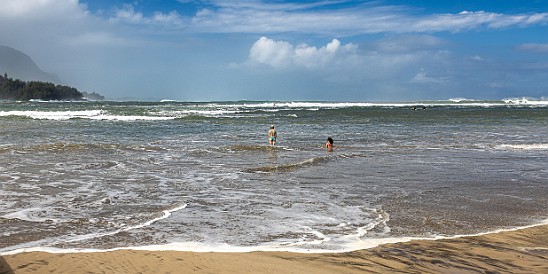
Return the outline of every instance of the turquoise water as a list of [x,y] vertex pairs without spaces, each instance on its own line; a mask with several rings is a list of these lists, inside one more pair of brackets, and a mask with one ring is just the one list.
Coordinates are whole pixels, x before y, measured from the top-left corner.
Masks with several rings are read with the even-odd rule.
[[[472,234],[539,223],[547,220],[548,171],[548,102],[455,101],[396,103],[275,102],[0,102],[0,252],[37,247],[54,248],[103,249],[157,245],[180,246],[190,250],[223,249],[334,251],[362,248],[382,240]],[[278,131],[277,147],[268,147],[267,132],[272,123]],[[329,135],[335,140],[333,153],[327,153],[323,147]]]

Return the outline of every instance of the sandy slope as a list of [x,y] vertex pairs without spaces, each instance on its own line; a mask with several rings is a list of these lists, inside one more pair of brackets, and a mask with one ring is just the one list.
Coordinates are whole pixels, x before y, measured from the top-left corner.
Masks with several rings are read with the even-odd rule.
[[413,241],[405,243],[389,244],[372,249],[346,253],[324,254],[308,254],[281,252],[217,253],[176,252],[172,251],[135,251],[131,250],[95,253],[78,253],[56,254],[38,252],[24,253],[0,257],[0,274],[14,273],[388,273],[490,273],[548,273],[548,224],[515,231],[445,240],[429,241]]

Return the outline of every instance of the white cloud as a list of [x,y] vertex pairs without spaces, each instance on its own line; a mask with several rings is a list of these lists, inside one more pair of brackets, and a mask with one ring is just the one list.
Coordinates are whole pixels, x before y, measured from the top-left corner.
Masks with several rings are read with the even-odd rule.
[[249,57],[252,61],[262,64],[266,64],[270,65],[274,67],[284,67],[290,65],[292,60],[292,56],[294,53],[294,47],[290,43],[283,41],[275,41],[266,37],[262,37],[254,43],[250,50]]
[[[0,0],[0,32],[1,42],[12,46],[21,50],[26,49],[41,48],[40,52],[44,52],[48,50],[54,51],[60,47],[65,41],[72,41],[86,33],[107,32],[101,29],[102,21],[90,14],[85,5],[81,4],[76,0],[32,0],[18,1]],[[89,36],[84,38],[89,41]],[[101,39],[105,38],[104,34]]]
[[[12,0],[0,0],[0,31],[1,43],[20,49],[33,56],[39,61],[39,57],[34,52],[42,53],[42,60],[51,60],[67,54],[77,46],[79,51],[84,53],[86,49],[94,50],[95,46],[118,47],[130,45],[129,39],[131,35],[125,35],[119,28],[115,28],[105,19],[92,14],[88,9],[86,5],[77,0],[26,0],[22,1]],[[139,15],[128,8],[125,12],[120,12],[119,15],[135,22],[140,22]]]
[[473,12],[464,11],[457,14],[436,14],[414,19],[409,26],[409,30],[416,32],[448,31],[457,32],[483,27],[498,21],[505,21],[503,15],[499,14],[484,12],[485,11]]
[[176,11],[172,11],[168,13],[155,12],[152,18],[152,21],[166,25],[175,25],[177,26],[182,25],[183,21],[180,16]]
[[412,83],[425,84],[446,84],[448,80],[444,77],[432,77],[427,74],[427,72],[422,69],[408,82]]
[[123,38],[115,35],[113,33],[101,31],[89,31],[91,32],[86,32],[78,34],[68,37],[64,39],[69,45],[81,47],[86,46],[126,46],[130,45],[130,42]]
[[517,48],[521,50],[528,51],[544,53],[548,53],[548,44],[529,43],[527,44],[523,44],[518,46]]
[[484,60],[481,56],[477,55],[473,55],[475,56],[471,56],[470,59],[477,61],[482,61]]
[[147,17],[143,13],[135,11],[133,5],[127,4],[123,6],[123,8],[119,9],[115,12],[114,16],[108,20],[113,23],[122,22],[138,25],[154,25],[168,27],[180,27],[184,26],[184,19],[178,12],[174,11],[167,13],[163,13],[158,11],[154,12],[152,16]]
[[251,46],[248,62],[255,63],[266,64],[276,68],[281,68],[288,67],[293,65],[303,67],[310,69],[322,68],[335,65],[340,60],[344,60],[356,55],[357,46],[351,43],[342,46],[339,40],[334,39],[324,46],[319,48],[305,44],[300,44],[295,46],[288,42],[284,41],[276,41],[266,37],[262,37]]
[[[127,23],[139,26],[153,26],[180,29],[193,33],[281,33],[285,32],[319,34],[342,37],[352,35],[375,33],[425,33],[449,31],[454,32],[472,30],[480,28],[501,28],[548,24],[548,13],[512,14],[505,14],[480,11],[465,11],[454,14],[415,15],[410,8],[403,6],[382,6],[376,2],[359,5],[349,8],[334,9],[335,4],[346,1],[323,1],[311,3],[267,3],[260,1],[205,1],[200,4],[202,8],[191,16],[184,16],[176,11],[164,12],[157,11],[147,15],[136,10],[134,4],[128,4],[115,11],[107,21],[114,23]],[[0,19],[9,19],[35,22],[47,18],[56,20],[87,17],[91,16],[85,5],[76,0],[28,0],[22,1],[0,0]],[[329,7],[329,11],[322,8],[324,6]],[[189,2],[181,0],[182,3]],[[94,18],[100,20],[99,16]]]
[[[269,66],[276,70],[275,74],[306,75],[314,77],[324,84],[341,86],[352,85],[364,87],[384,89],[390,86],[393,92],[396,86],[407,87],[409,83],[420,84],[424,87],[442,85],[449,86],[453,75],[455,56],[447,50],[437,48],[444,41],[426,42],[418,36],[414,38],[407,36],[402,36],[402,42],[409,42],[404,50],[382,50],[376,43],[370,48],[366,43],[364,49],[359,49],[357,45],[350,43],[346,44],[336,39],[320,47],[311,46],[306,44],[299,44],[295,45],[288,42],[262,37],[255,42],[251,48],[247,61],[239,65],[233,65],[232,68],[249,66],[258,72],[256,64],[261,64]],[[391,37],[387,40],[397,41],[399,37]],[[428,71],[437,72],[432,76]],[[383,40],[378,43],[383,45]],[[387,82],[391,85],[384,86]],[[265,73],[271,73],[267,69]]]
[[10,0],[0,0],[0,18],[11,20],[15,20],[36,21],[46,19],[59,19],[60,14],[66,18],[71,18],[84,16],[87,14],[86,5],[80,4],[78,0],[23,0],[16,1]]
[[216,32],[229,33],[233,32],[256,33],[295,32],[312,33],[328,35],[352,35],[374,33],[426,33],[447,31],[452,32],[459,32],[483,28],[495,28],[520,27],[532,25],[548,24],[548,13],[505,14],[481,11],[465,11],[457,13],[422,15],[414,15],[411,10],[405,6],[376,6],[370,3],[348,8],[332,9],[328,12],[321,9],[314,9],[323,5],[327,6],[333,3],[332,1],[323,1],[312,4],[282,3],[271,3],[232,1],[214,2],[208,9],[202,9],[193,16],[191,30],[201,32]]
[[385,52],[407,52],[421,50],[426,50],[438,48],[447,44],[445,41],[437,37],[430,35],[400,35],[398,36],[393,36],[380,40],[375,44],[375,48],[380,51]]
[[232,1],[218,0],[200,1],[178,0],[182,3],[196,2],[200,8],[193,16],[183,16],[176,11],[166,13],[156,12],[150,16],[146,16],[142,13],[135,11],[134,6],[130,4],[118,10],[110,20],[114,22],[123,22],[146,25],[159,25],[175,27],[185,27],[185,30],[196,33],[272,33],[293,32],[322,34],[328,36],[340,36],[377,33],[407,33],[458,32],[484,28],[493,28],[522,27],[532,25],[548,24],[548,13],[505,14],[482,11],[464,11],[457,13],[418,15],[414,14],[413,9],[407,6],[381,5],[377,2],[357,4],[349,8],[334,8],[340,3],[345,3],[350,1],[321,1],[310,3],[294,3],[251,1]]
[[124,5],[124,8],[120,9],[117,10],[114,18],[111,18],[111,21],[115,22],[119,21],[123,21],[135,24],[144,23],[145,21],[143,14],[135,11],[132,5]]

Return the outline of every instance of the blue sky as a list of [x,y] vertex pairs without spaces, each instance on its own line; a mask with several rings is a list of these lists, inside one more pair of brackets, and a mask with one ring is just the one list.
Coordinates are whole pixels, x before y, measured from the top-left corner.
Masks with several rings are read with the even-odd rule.
[[84,91],[101,93],[111,99],[154,100],[168,99],[192,101],[241,100],[298,100],[377,101],[441,100],[453,98],[498,99],[521,97],[548,98],[548,1],[427,1],[359,1],[327,0],[323,1],[191,0],[106,1],[102,0],[0,0],[0,44],[15,48],[29,54],[43,70],[57,74],[63,82]]

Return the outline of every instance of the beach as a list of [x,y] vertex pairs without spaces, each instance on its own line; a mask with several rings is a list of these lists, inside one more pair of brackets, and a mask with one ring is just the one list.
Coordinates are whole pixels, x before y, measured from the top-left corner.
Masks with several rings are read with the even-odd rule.
[[64,253],[60,254],[40,252],[33,252],[4,256],[0,260],[1,265],[0,274],[17,273],[399,273],[548,273],[548,224],[518,230],[441,240],[420,240],[384,245],[370,249],[343,253],[250,252],[246,253],[190,252],[131,250],[123,250],[104,252],[78,253]]

